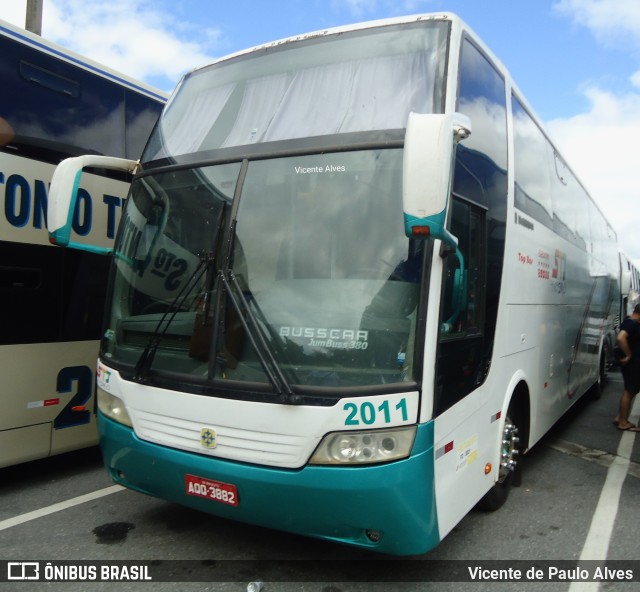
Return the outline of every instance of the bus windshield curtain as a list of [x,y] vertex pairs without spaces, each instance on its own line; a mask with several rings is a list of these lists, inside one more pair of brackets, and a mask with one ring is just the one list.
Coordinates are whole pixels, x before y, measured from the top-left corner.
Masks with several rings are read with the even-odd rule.
[[[275,74],[219,87],[200,90],[191,101],[182,101],[182,105],[189,105],[188,110],[173,115],[169,109],[161,123],[164,145],[155,158],[254,143],[353,132],[404,128],[410,111],[426,113],[434,112],[433,93],[438,67],[438,52],[415,52],[406,54],[324,65],[293,72]],[[231,127],[222,140],[210,131],[230,113],[235,113],[233,121],[225,123]],[[188,79],[180,92],[190,92]],[[240,98],[237,91],[242,87],[243,91]],[[239,105],[226,105],[237,100]],[[212,125],[202,125],[206,120]]]
[[410,111],[430,112],[433,108],[429,101],[428,89],[433,87],[433,80],[425,82],[425,73],[429,71],[425,64],[426,58],[424,53],[418,53],[330,65],[297,72],[271,119],[269,127],[264,130],[264,141],[270,141],[337,133],[404,128]]
[[202,123],[213,118],[217,119],[228,100],[235,87],[235,84],[228,84],[224,86],[204,89],[193,97],[189,104],[189,109],[180,113],[175,113],[175,104],[171,105],[162,121],[166,155],[176,155],[197,152],[201,147],[210,128]]

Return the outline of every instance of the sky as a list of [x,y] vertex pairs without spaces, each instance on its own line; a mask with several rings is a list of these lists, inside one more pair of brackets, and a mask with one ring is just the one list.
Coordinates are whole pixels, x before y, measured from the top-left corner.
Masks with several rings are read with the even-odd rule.
[[[454,12],[464,19],[499,58],[546,127],[565,158],[616,230],[621,248],[640,268],[640,168],[633,138],[640,130],[640,2],[635,0],[44,0],[42,35],[48,39],[163,90],[171,91],[185,72],[230,53],[294,35],[367,20],[429,12]],[[27,0],[0,0],[0,18],[24,27]]]

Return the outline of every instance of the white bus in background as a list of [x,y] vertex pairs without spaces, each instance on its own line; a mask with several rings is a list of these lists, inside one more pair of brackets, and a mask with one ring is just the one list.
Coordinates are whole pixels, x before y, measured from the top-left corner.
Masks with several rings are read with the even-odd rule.
[[[165,94],[0,20],[0,194],[0,374],[0,467],[97,444],[94,404],[95,367],[108,273],[108,258],[94,254],[56,249],[49,242],[46,224],[49,183],[56,165],[64,158],[84,153],[117,155],[137,159],[166,99]],[[80,205],[72,220],[76,241],[111,250],[128,185],[120,174],[107,178],[87,175],[79,192]]]
[[454,15],[438,14],[378,21],[317,32],[238,53],[187,74],[167,104],[139,163],[86,156],[59,165],[52,183],[49,224],[53,242],[68,244],[68,213],[77,199],[72,185],[83,166],[106,166],[135,172],[115,247],[98,371],[98,422],[106,467],[113,480],[128,488],[228,518],[394,554],[418,554],[433,548],[477,503],[491,510],[503,505],[521,458],[583,394],[600,388],[605,370],[605,342],[619,297],[617,235],[566,163],[502,65],[464,23]]

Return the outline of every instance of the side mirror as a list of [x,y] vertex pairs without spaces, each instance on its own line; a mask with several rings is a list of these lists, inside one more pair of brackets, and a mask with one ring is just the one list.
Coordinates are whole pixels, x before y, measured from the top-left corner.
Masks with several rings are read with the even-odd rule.
[[47,219],[47,225],[49,233],[49,240],[52,244],[64,247],[69,247],[97,253],[109,253],[111,249],[90,246],[70,241],[73,217],[77,202],[79,185],[82,176],[83,168],[90,167],[133,173],[138,165],[137,161],[112,157],[89,155],[65,159],[56,168],[53,175],[48,196]]
[[631,290],[632,284],[632,279],[631,272],[627,270],[623,270],[625,271],[621,271],[620,284],[620,291],[623,296],[628,296]]
[[438,114],[420,114],[411,112],[409,116],[406,130],[403,167],[403,206],[406,235],[412,238],[432,238],[441,240],[453,249],[457,247],[457,238],[446,230],[446,218],[451,187],[455,144],[471,134],[471,123],[468,117],[460,113]]

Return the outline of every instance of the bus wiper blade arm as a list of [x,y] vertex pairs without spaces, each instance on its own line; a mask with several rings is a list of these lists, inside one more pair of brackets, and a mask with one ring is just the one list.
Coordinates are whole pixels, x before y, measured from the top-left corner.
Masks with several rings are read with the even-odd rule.
[[[287,379],[270,349],[263,332],[244,295],[241,287],[232,271],[226,272],[220,269],[219,276],[240,319],[252,345],[257,354],[267,376],[279,395],[280,400],[284,403],[293,404],[301,403],[301,396],[294,393]],[[249,326],[249,322],[253,325],[253,329]]]
[[147,375],[152,365],[156,352],[168,329],[182,305],[198,284],[202,276],[213,260],[213,256],[209,254],[200,255],[200,262],[174,299],[170,304],[159,320],[135,366],[134,376],[133,380],[137,382],[143,382]]

